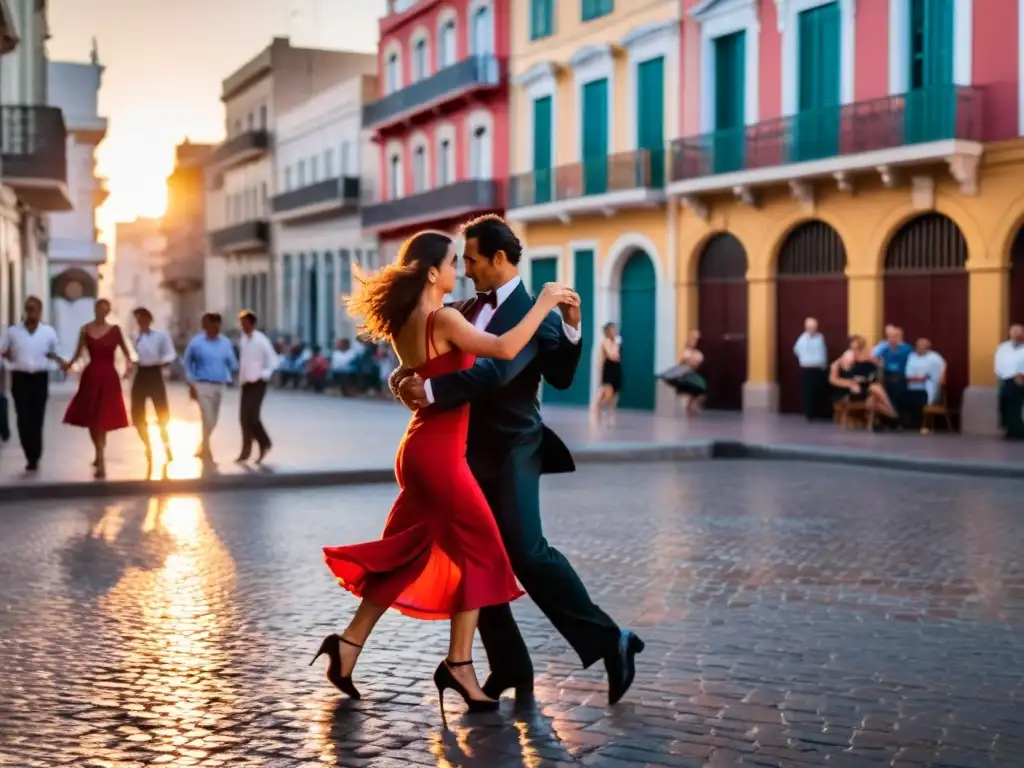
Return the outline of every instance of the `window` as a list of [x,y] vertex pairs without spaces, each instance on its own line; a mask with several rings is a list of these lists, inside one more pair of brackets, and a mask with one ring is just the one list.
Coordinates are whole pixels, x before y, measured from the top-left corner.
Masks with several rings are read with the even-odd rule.
[[477,126],[472,133],[470,141],[470,155],[469,159],[470,177],[474,179],[484,179],[489,177],[488,168],[489,163],[488,150],[488,132],[485,126]]
[[286,192],[292,190],[292,169],[290,166],[286,166],[284,169],[283,185]]
[[472,51],[473,55],[482,56],[492,54],[493,50],[491,35],[492,24],[490,7],[484,6],[476,9],[472,17],[471,29]]
[[389,180],[388,191],[389,199],[398,199],[402,197],[402,180],[401,157],[396,153],[391,156],[389,167]]
[[582,12],[581,17],[581,21],[589,21],[612,13],[614,6],[614,0],[582,0],[581,7]]
[[344,176],[354,175],[352,166],[350,162],[350,142],[344,141],[341,146],[341,175]]
[[400,86],[399,57],[397,53],[393,53],[388,57],[386,69],[386,85],[388,93],[393,93],[399,90]]
[[554,0],[531,0],[530,32],[531,40],[535,40],[551,36],[553,33]]
[[454,19],[450,19],[444,23],[439,32],[437,51],[437,66],[438,70],[454,65],[456,62],[456,24]]
[[250,112],[247,117],[247,128],[250,132],[254,129],[255,125],[255,112]]
[[319,156],[314,156],[310,159],[311,179],[311,183],[316,183],[320,180],[319,173]]
[[449,185],[453,180],[450,173],[450,168],[453,158],[451,140],[443,139],[439,146],[437,161],[437,183],[439,187]]
[[260,189],[260,215],[265,217],[268,213],[268,190],[266,182],[262,182]]
[[426,39],[421,38],[415,42],[413,50],[412,75],[413,82],[417,82],[426,78],[429,72],[428,65],[428,56],[427,43]]
[[414,150],[413,163],[413,193],[425,191],[426,187],[426,148],[423,146],[419,146]]
[[299,160],[297,164],[297,186],[302,189],[306,184],[306,166],[304,160]]
[[334,178],[334,157],[332,149],[326,149],[324,152],[324,170],[326,178]]
[[258,125],[259,129],[266,130],[268,126],[268,111],[266,105],[261,105],[259,109],[259,120]]

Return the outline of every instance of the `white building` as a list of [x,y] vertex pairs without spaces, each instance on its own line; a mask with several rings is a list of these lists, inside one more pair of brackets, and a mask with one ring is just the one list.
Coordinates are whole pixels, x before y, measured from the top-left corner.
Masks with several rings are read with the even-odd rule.
[[92,63],[50,62],[48,68],[49,105],[62,109],[67,130],[67,183],[73,210],[50,215],[49,275],[50,279],[50,317],[61,341],[61,348],[69,354],[73,351],[81,326],[93,318],[95,300],[99,294],[99,269],[107,260],[106,246],[97,242],[96,208],[104,202],[108,194],[105,180],[98,178],[95,169],[95,149],[107,134],[107,119],[98,115],[98,97],[103,69],[94,50]]
[[144,306],[153,314],[155,328],[166,329],[172,326],[173,314],[171,299],[163,285],[164,261],[166,253],[166,241],[162,231],[162,221],[155,218],[139,218],[131,222],[118,222],[116,228],[115,256],[112,272],[112,295],[113,313],[126,332],[131,333],[134,327],[132,313],[135,308]]
[[206,225],[209,249],[205,267],[204,287],[208,309],[232,316],[244,308],[252,309],[261,317],[266,328],[273,330],[271,321],[279,314],[273,302],[276,291],[277,266],[271,240],[270,199],[275,193],[272,157],[277,115],[288,112],[312,96],[354,76],[376,71],[376,55],[292,47],[287,38],[274,38],[269,46],[223,81],[221,98],[224,103],[227,139],[210,154],[207,161]]
[[[0,66],[0,324],[11,324],[20,318],[25,297],[32,294],[44,299],[49,295],[46,245],[46,214],[72,209],[67,187],[67,135],[60,109],[47,105],[47,67],[45,42],[49,34],[46,16],[46,3],[35,0],[7,0],[0,5],[0,52],[6,53]],[[49,306],[44,306],[44,314],[49,315]]]
[[321,93],[277,119],[274,161],[276,188],[280,192],[272,200],[275,250],[279,266],[276,328],[308,344],[330,346],[337,339],[354,336],[354,326],[341,303],[341,296],[352,291],[353,264],[372,270],[377,262],[376,239],[362,231],[358,205],[363,191],[375,188],[379,169],[374,146],[360,125],[363,102],[376,96],[376,76],[362,75]]

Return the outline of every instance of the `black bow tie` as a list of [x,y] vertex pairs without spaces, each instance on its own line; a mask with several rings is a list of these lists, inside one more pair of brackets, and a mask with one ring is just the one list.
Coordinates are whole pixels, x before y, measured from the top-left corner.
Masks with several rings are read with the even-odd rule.
[[488,292],[483,292],[477,293],[477,300],[483,304],[489,304],[491,307],[496,309],[497,305],[497,298],[496,291],[490,291]]

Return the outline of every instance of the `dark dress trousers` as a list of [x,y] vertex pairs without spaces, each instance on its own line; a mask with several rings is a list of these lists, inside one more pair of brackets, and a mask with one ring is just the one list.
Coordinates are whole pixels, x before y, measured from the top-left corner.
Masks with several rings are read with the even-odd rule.
[[[445,409],[471,403],[467,451],[467,460],[495,516],[515,574],[526,591],[580,657],[585,668],[616,650],[620,632],[615,622],[594,603],[569,561],[544,539],[540,513],[539,487],[540,475],[575,471],[574,461],[566,445],[540,421],[538,393],[542,377],[557,389],[567,389],[572,383],[580,358],[582,344],[572,344],[564,335],[560,314],[552,312],[525,348],[513,360],[479,359],[470,369],[430,379],[435,408]],[[533,674],[528,651],[514,619],[509,604],[482,609],[478,626],[492,672],[513,676]],[[497,336],[511,329],[528,313],[535,300],[521,283],[496,311],[485,330]],[[471,320],[475,315],[476,299],[454,304]]]

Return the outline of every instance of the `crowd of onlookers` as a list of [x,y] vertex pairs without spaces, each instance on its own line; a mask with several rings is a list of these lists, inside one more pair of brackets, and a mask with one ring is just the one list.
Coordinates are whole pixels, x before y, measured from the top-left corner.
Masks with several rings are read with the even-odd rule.
[[343,338],[336,342],[333,350],[327,350],[318,345],[310,345],[284,337],[276,343],[279,363],[274,379],[277,386],[283,388],[308,389],[318,393],[333,391],[345,397],[364,395],[392,397],[386,384],[388,377],[398,362],[390,345],[376,343],[364,338],[351,339]]

